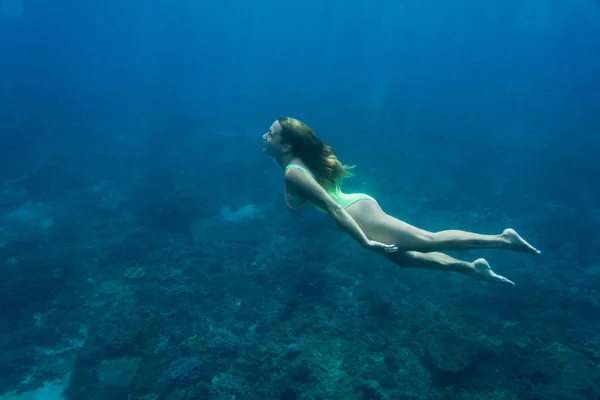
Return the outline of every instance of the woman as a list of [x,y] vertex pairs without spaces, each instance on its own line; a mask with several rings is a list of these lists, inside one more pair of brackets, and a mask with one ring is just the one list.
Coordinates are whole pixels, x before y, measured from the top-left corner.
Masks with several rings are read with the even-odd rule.
[[364,248],[383,254],[398,266],[425,268],[458,272],[486,281],[515,285],[512,281],[493,272],[485,259],[480,258],[472,262],[460,261],[438,251],[481,249],[502,249],[537,254],[542,254],[525,241],[511,228],[498,235],[485,235],[456,230],[429,232],[410,225],[385,213],[374,198],[363,193],[347,194],[340,191],[339,182],[349,174],[348,167],[340,163],[330,147],[323,143],[307,125],[296,119],[284,117],[276,120],[271,126],[269,132],[263,135],[264,145],[263,151],[274,158],[285,171],[286,200],[290,209],[299,210],[306,202],[318,211],[329,214],[341,230],[349,234]]

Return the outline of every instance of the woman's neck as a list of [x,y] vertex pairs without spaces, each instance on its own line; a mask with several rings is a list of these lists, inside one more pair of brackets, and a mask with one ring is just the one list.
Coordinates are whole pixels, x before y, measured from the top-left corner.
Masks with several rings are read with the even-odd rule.
[[285,154],[278,157],[276,157],[276,162],[284,169],[297,158],[292,154]]

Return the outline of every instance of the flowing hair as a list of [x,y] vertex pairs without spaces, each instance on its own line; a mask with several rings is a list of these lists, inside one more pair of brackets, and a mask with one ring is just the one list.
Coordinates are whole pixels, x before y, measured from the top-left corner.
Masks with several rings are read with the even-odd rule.
[[339,190],[339,185],[344,178],[351,176],[350,169],[355,167],[342,164],[338,159],[332,149],[319,138],[310,127],[298,120],[290,117],[282,117],[277,119],[283,129],[281,134],[283,141],[290,144],[294,155],[300,158],[306,165],[314,175],[318,183],[326,190]]

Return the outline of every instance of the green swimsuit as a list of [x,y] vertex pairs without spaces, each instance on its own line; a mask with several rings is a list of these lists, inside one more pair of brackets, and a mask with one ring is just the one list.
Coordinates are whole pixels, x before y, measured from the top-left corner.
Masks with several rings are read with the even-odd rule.
[[[362,193],[351,193],[347,194],[342,192],[338,185],[333,188],[326,191],[336,203],[345,209],[351,205],[361,200],[369,199],[371,200],[375,200],[374,198],[366,194]],[[308,169],[303,166],[296,164],[291,163],[286,166],[285,170],[292,168],[296,168],[301,170],[310,176],[314,179],[313,175]],[[298,206],[294,207],[290,205],[288,199],[289,194],[286,186],[286,201],[289,207],[293,209],[297,209],[303,206],[305,202]],[[321,212],[327,213],[323,209],[310,202],[307,203],[312,207]]]

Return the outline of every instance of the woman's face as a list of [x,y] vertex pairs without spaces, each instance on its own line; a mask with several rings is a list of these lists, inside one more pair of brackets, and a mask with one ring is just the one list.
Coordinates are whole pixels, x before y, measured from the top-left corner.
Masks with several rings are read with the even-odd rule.
[[275,156],[283,154],[289,150],[289,145],[283,143],[283,140],[281,136],[282,130],[283,129],[279,121],[275,121],[271,126],[268,132],[262,136],[264,145],[263,146],[263,152],[272,156]]

